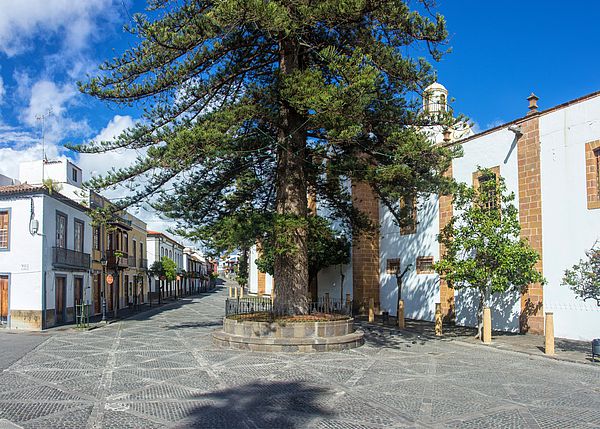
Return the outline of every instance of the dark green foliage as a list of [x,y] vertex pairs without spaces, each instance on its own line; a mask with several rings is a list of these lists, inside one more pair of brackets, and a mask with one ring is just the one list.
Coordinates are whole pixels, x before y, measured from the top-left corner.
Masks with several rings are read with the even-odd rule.
[[451,127],[456,121],[449,115],[428,116],[421,112],[419,94],[434,78],[427,60],[409,56],[419,47],[432,58],[439,59],[446,36],[444,18],[431,12],[432,0],[421,0],[412,5],[426,12],[422,15],[400,0],[320,0],[258,0],[184,1],[152,0],[147,15],[136,15],[132,33],[139,43],[103,65],[101,74],[80,85],[82,91],[100,99],[124,105],[136,104],[145,107],[143,119],[111,142],[94,142],[74,149],[90,153],[130,148],[141,154],[133,165],[89,182],[95,190],[123,185],[131,188],[130,196],[120,202],[119,208],[149,199],[157,209],[178,222],[179,230],[216,248],[246,248],[250,242],[273,235],[276,280],[277,298],[294,303],[292,311],[302,311],[308,280],[307,218],[306,195],[310,187],[320,204],[346,232],[355,234],[371,226],[353,206],[347,182],[366,181],[402,223],[396,203],[401,195],[414,195],[447,189],[448,181],[443,176],[452,155],[452,150],[432,144],[419,128],[434,124]]
[[450,285],[456,289],[467,288],[476,288],[479,292],[478,320],[481,327],[482,308],[491,305],[491,296],[496,293],[502,293],[512,289],[521,289],[532,283],[545,282],[544,278],[535,266],[541,256],[525,241],[520,238],[521,229],[518,217],[518,211],[513,202],[515,197],[513,193],[508,193],[503,178],[497,178],[492,170],[479,169],[477,174],[490,180],[481,180],[478,187],[459,186],[455,194],[454,207],[457,213],[442,230],[437,239],[445,246],[445,253],[439,262],[434,264],[436,271],[446,279]]
[[[308,219],[308,234],[307,238],[308,246],[309,274],[312,276],[322,269],[333,265],[348,264],[350,260],[350,239],[346,236],[335,232],[328,221],[324,218],[319,216],[310,216]],[[270,234],[265,237],[261,243],[262,255],[256,262],[258,269],[268,273],[273,274],[276,249],[280,248],[273,242],[275,238],[274,234]]]
[[164,277],[164,279],[170,282],[176,280],[177,276],[177,267],[175,262],[167,256],[163,256],[160,261],[156,261],[150,266],[149,271],[151,275],[159,277],[159,278]]

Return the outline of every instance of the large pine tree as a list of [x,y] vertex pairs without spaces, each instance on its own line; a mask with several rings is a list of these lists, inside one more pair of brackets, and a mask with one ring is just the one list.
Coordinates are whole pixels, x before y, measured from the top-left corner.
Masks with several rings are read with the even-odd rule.
[[112,142],[93,142],[75,149],[91,153],[130,148],[142,153],[131,166],[90,181],[96,190],[128,183],[132,191],[119,208],[150,198],[158,209],[179,222],[180,228],[197,237],[221,241],[241,235],[229,233],[249,221],[258,241],[270,229],[274,235],[275,309],[281,313],[305,313],[308,285],[307,218],[307,193],[314,195],[331,218],[356,234],[370,226],[363,215],[353,207],[348,182],[368,182],[378,197],[403,222],[397,201],[404,196],[438,191],[445,183],[443,175],[451,156],[447,149],[432,144],[419,127],[451,119],[422,115],[418,95],[434,78],[428,61],[414,56],[420,50],[421,56],[438,59],[446,37],[444,18],[431,12],[432,0],[412,2],[416,9],[399,0],[177,0],[150,0],[147,13],[136,15],[130,31],[139,41],[119,57],[102,64],[100,75],[80,85],[82,91],[95,97],[120,104],[144,105],[143,119]]

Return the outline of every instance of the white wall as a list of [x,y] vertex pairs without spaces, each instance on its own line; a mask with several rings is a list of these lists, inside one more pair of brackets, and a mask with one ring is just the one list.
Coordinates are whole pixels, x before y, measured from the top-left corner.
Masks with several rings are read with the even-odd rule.
[[567,286],[561,286],[563,272],[584,257],[584,251],[592,246],[596,240],[600,239],[600,209],[587,210],[584,148],[586,143],[600,138],[600,97],[596,97],[544,115],[540,117],[542,205],[543,263],[544,274],[548,282],[544,289],[544,311],[554,312],[555,334],[558,337],[587,340],[600,337],[600,308],[592,301],[585,302],[577,298]]
[[[350,294],[351,298],[353,295],[353,287],[352,264],[350,263],[342,265],[340,271],[340,265],[337,265],[325,268],[320,271],[317,276],[318,296],[323,298],[328,292],[330,299],[342,300],[343,302],[346,298],[346,294]],[[343,292],[340,287],[342,279],[342,273],[344,277],[343,282]]]
[[397,281],[395,275],[386,273],[388,259],[400,259],[401,273],[410,264],[411,266],[403,278],[402,291],[402,297],[405,303],[405,317],[420,320],[434,320],[435,310],[435,303],[439,301],[439,277],[435,274],[416,274],[416,258],[420,256],[433,256],[436,262],[439,258],[439,245],[436,238],[439,230],[438,198],[435,194],[426,198],[419,199],[417,206],[417,228],[415,234],[401,235],[399,226],[395,222],[392,214],[385,206],[380,206],[380,302],[382,311],[389,311],[390,315],[397,316]]
[[54,270],[52,264],[53,252],[52,248],[56,246],[56,213],[59,211],[67,215],[67,249],[74,250],[75,246],[74,233],[74,223],[76,219],[84,222],[84,235],[83,252],[91,255],[92,243],[92,233],[91,220],[86,213],[70,205],[66,204],[51,197],[46,196],[44,199],[43,222],[42,234],[44,235],[44,264],[46,273],[46,309],[55,309],[55,282],[56,276],[61,276],[66,278],[66,307],[74,307],[74,277],[83,277],[84,300],[91,303],[91,280],[89,274],[89,270],[85,272],[79,271],[75,272],[63,270]]
[[29,228],[30,212],[32,199],[36,219],[40,221],[40,234],[43,233],[42,221],[43,205],[43,198],[39,196],[31,197],[14,197],[10,200],[4,199],[0,200],[0,209],[10,208],[10,251],[0,251],[0,274],[10,274],[9,283],[9,310],[42,310],[42,274],[43,270],[42,247],[45,238],[41,235],[30,235]]
[[[487,168],[500,166],[500,175],[504,178],[508,190],[515,193],[514,205],[519,208],[518,193],[518,175],[517,152],[515,134],[505,127],[496,131],[473,139],[463,144],[463,157],[453,160],[453,175],[456,181],[472,185],[473,180],[472,176],[478,167]],[[496,294],[491,298],[495,301],[492,306],[492,323],[493,329],[513,332],[519,332],[520,296],[519,291],[512,291],[504,294]],[[469,291],[461,290],[455,294],[456,324],[466,326],[476,326],[476,311],[479,300],[477,296]]]

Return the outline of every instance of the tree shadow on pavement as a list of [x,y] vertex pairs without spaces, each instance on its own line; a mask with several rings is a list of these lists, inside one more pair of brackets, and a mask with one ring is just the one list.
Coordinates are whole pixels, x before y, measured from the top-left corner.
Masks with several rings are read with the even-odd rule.
[[324,404],[334,398],[334,392],[328,389],[309,385],[302,382],[257,382],[250,383],[232,387],[218,391],[201,394],[195,397],[202,404],[193,409],[188,416],[176,424],[174,428],[236,428],[240,427],[275,428],[298,428],[305,427],[312,419],[331,416],[333,411]]

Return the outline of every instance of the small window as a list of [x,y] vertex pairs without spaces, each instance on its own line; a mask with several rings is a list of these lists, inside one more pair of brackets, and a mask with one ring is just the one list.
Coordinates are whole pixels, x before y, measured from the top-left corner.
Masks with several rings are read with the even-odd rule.
[[5,250],[9,250],[10,236],[10,214],[8,210],[2,210],[0,213],[0,249]]
[[416,196],[408,196],[401,199],[400,204],[400,215],[402,220],[402,224],[400,230],[401,235],[405,235],[412,234],[416,233],[417,223],[417,211]]
[[421,256],[416,258],[416,268],[417,274],[430,274],[435,272],[433,268],[434,257],[430,256]]
[[79,181],[78,180],[78,170],[75,168],[73,168],[72,171],[72,180],[75,182]]
[[399,273],[400,269],[400,259],[396,258],[392,259],[387,259],[386,264],[386,273],[388,274],[395,275]]
[[57,213],[56,218],[56,247],[62,248],[66,248],[66,243],[67,237],[66,239],[67,225],[67,216],[61,213]]
[[485,192],[483,200],[483,205],[485,209],[489,211],[498,209],[497,181],[497,177],[495,173],[490,173],[478,176],[478,190]]
[[78,220],[75,220],[74,225],[74,250],[78,252],[83,252],[84,238],[84,223]]
[[94,227],[93,234],[93,246],[94,250],[100,250],[100,228],[98,227]]
[[128,253],[129,251],[129,246],[128,233],[124,232],[123,235],[123,247],[124,253]]

